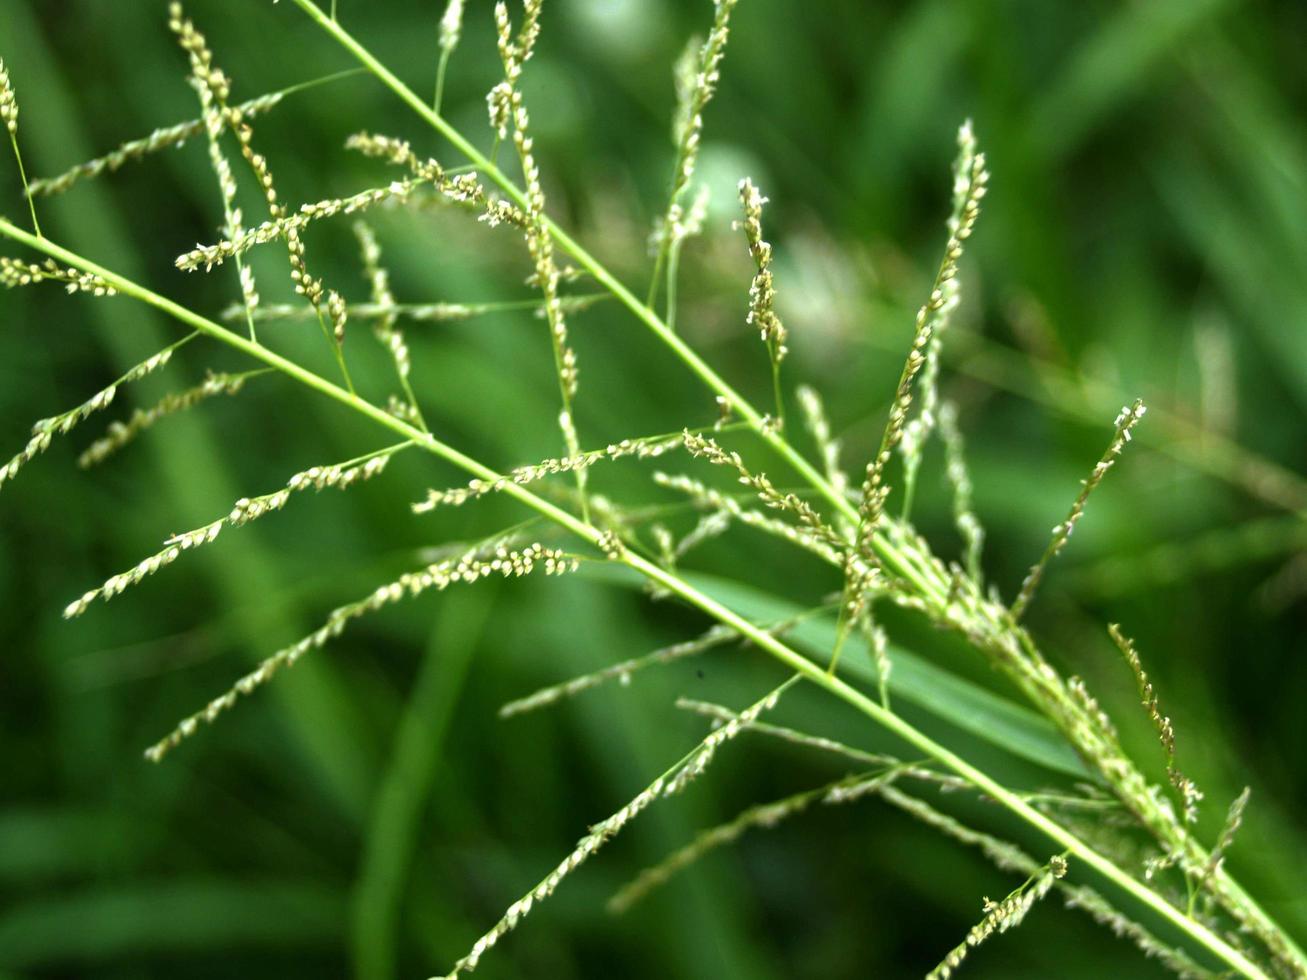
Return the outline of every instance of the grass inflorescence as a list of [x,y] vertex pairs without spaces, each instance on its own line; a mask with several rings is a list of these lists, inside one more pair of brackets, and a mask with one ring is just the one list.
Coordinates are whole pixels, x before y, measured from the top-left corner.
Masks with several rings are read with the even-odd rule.
[[[1025,879],[1001,901],[984,900],[982,918],[930,974],[943,980],[982,942],[1017,926],[1054,892],[1184,976],[1204,976],[1199,958],[1251,977],[1307,976],[1307,961],[1294,942],[1224,868],[1250,800],[1247,790],[1235,799],[1214,842],[1199,837],[1200,792],[1177,766],[1174,729],[1130,639],[1110,627],[1165,752],[1168,794],[1129,751],[1086,680],[1063,674],[1022,623],[1049,568],[1085,515],[1086,501],[1121,457],[1145,413],[1141,400],[1122,408],[1105,451],[1010,603],[982,575],[982,528],[963,446],[961,412],[941,395],[946,327],[962,300],[959,263],[978,225],[991,174],[970,121],[959,128],[943,256],[918,311],[881,433],[855,484],[815,386],[793,393],[821,465],[808,462],[786,420],[786,380],[780,371],[791,339],[778,309],[774,249],[763,233],[764,196],[748,177],[737,185],[752,282],[740,284],[741,330],[758,332],[768,353],[771,411],[763,414],[674,330],[682,244],[705,229],[706,193],[690,198],[709,103],[718,87],[735,1],[716,0],[705,41],[690,44],[679,72],[671,193],[654,224],[651,287],[643,302],[551,217],[522,82],[545,25],[543,0],[495,4],[492,23],[501,76],[486,96],[489,150],[483,151],[441,115],[450,58],[463,36],[464,4],[451,0],[438,27],[434,99],[421,100],[327,12],[308,0],[294,4],[469,162],[467,169],[419,157],[410,139],[359,131],[346,148],[399,170],[375,186],[294,206],[274,186],[272,162],[255,147],[253,121],[272,110],[288,92],[240,101],[197,25],[174,2],[168,14],[200,104],[200,120],[167,127],[29,188],[27,196],[58,193],[202,133],[219,193],[221,238],[177,254],[176,269],[204,273],[231,262],[238,271],[226,319],[246,322],[245,335],[41,236],[32,205],[33,235],[0,218],[0,234],[47,257],[0,260],[0,281],[13,288],[54,281],[75,292],[140,301],[178,320],[188,332],[80,405],[36,424],[28,444],[0,470],[2,485],[60,436],[111,405],[119,388],[165,366],[177,348],[196,339],[249,358],[249,371],[220,371],[134,411],[81,453],[82,466],[102,463],[165,419],[221,395],[236,396],[254,376],[277,375],[333,402],[400,441],[341,463],[304,470],[270,493],[238,500],[226,515],[164,541],[164,548],[71,601],[63,612],[70,619],[133,587],[231,529],[280,510],[300,491],[350,487],[380,474],[397,452],[412,450],[460,469],[469,482],[445,489],[402,488],[403,503],[419,514],[499,496],[534,512],[539,541],[509,529],[415,567],[331,612],[317,629],[273,653],[145,750],[155,763],[309,653],[339,638],[350,624],[405,599],[495,577],[564,574],[590,563],[642,578],[652,596],[693,608],[714,622],[698,636],[543,688],[504,705],[501,716],[513,717],[736,641],[779,662],[786,679],[741,710],[683,701],[713,722],[707,735],[624,805],[589,829],[556,867],[507,909],[453,966],[450,977],[469,972],[541,902],[651,804],[686,790],[728,741],[753,732],[858,763],[858,771],[755,807],[704,833],[620,892],[613,904],[622,909],[713,849],[822,805],[879,799]],[[1003,782],[899,713],[886,607],[896,607],[956,635],[1028,701],[1080,760],[1093,786],[1051,795],[1069,804],[1055,807]],[[528,312],[548,328],[562,454],[544,447],[533,463],[492,466],[448,441],[424,401],[439,382],[400,324],[515,312]],[[622,438],[584,451],[578,423],[579,365],[569,323],[603,298],[615,300],[667,347],[723,410],[717,426],[688,418],[679,432]],[[418,208],[434,198],[515,233],[535,296],[476,302],[399,303],[378,231],[361,212]],[[725,538],[737,523],[821,560],[829,597],[795,618],[769,621],[737,612],[681,568],[707,542]],[[871,753],[822,734],[763,720],[793,686],[814,687],[912,748],[913,758]],[[696,512],[697,523],[679,537],[642,507],[593,492],[604,466],[624,457],[676,462],[678,471],[652,473],[649,483]],[[942,441],[953,520],[963,545],[958,560],[941,557],[911,523],[927,446]],[[365,299],[309,270],[305,232],[350,216]],[[927,793],[985,798],[1044,839],[1045,862],[944,812]],[[277,349],[256,323],[292,330],[315,319],[332,352],[340,385]],[[256,250],[274,242],[285,248],[293,302],[267,302],[249,264]],[[1117,848],[1085,833],[1066,813],[1107,802],[1138,846]],[[792,637],[806,621],[834,612],[834,645],[814,652]],[[864,638],[873,668],[865,689],[840,655],[855,633]],[[233,146],[267,213],[260,221],[245,221]],[[0,112],[17,156],[17,98],[0,62]],[[359,371],[358,344],[375,342],[384,354],[384,378]],[[1112,887],[1112,901],[1076,877],[1083,870]],[[1158,939],[1143,917],[1163,921],[1177,941]],[[590,279],[596,292],[574,295],[562,287]],[[512,143],[513,163],[499,166],[500,143]]]

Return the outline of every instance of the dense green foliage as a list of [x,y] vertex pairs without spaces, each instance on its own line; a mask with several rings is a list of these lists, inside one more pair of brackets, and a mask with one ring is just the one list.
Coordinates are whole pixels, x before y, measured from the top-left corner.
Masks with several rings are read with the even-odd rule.
[[[729,380],[766,405],[771,383],[766,357],[744,320],[752,265],[736,231],[736,180],[750,174],[766,192],[780,308],[789,331],[788,380],[816,383],[854,467],[871,455],[943,237],[955,128],[971,116],[993,171],[940,384],[960,406],[991,579],[1010,601],[1105,444],[1115,412],[1138,395],[1151,405],[1131,452],[1104,485],[1026,619],[1065,672],[1085,676],[1140,757],[1163,760],[1104,622],[1133,635],[1175,726],[1179,762],[1207,793],[1201,827],[1214,840],[1229,801],[1247,784],[1253,799],[1228,866],[1294,936],[1305,937],[1307,745],[1302,738],[1305,479],[1307,263],[1307,76],[1295,50],[1305,13],[1221,2],[804,4],[740,0],[720,90],[708,111],[700,174],[714,185],[708,232],[683,253],[678,324]],[[522,718],[498,720],[498,706],[537,687],[698,634],[704,618],[595,576],[495,584],[430,596],[366,619],[154,768],[139,752],[252,664],[443,542],[491,533],[522,515],[506,498],[415,516],[403,502],[466,477],[413,453],[347,494],[326,491],[227,537],[71,624],[58,615],[70,599],[246,496],[276,490],[291,473],[379,447],[366,424],[275,377],[257,377],[236,397],[167,420],[100,469],[73,466],[95,428],[54,447],[0,493],[0,970],[19,976],[425,975],[444,969],[595,820],[610,813],[703,736],[703,720],[671,707],[678,695],[744,706],[780,678],[763,656],[730,647]],[[744,807],[844,775],[837,761],[743,737],[684,795],[651,811],[481,965],[478,976],[824,977],[923,974],[977,921],[982,895],[1003,896],[1019,882],[876,800],[815,811],[712,856],[620,919],[606,916],[603,901],[641,868]],[[709,4],[555,0],[524,86],[552,214],[643,293],[648,228],[665,205],[674,58],[707,23]],[[0,49],[21,96],[27,169],[43,177],[198,111],[161,3],[0,1]],[[557,391],[545,328],[525,313],[407,327],[419,394],[433,431],[500,467],[530,461],[557,443]],[[183,276],[171,260],[194,243],[216,241],[221,206],[201,139],[38,204],[47,235],[210,314],[236,299],[235,275]],[[0,428],[7,457],[33,420],[69,408],[178,335],[178,326],[125,299],[99,300],[47,288],[0,293]],[[381,180],[377,166],[341,148],[362,125],[445,159],[446,148],[375,81],[359,75],[288,99],[255,127],[289,203],[346,195]],[[713,399],[616,304],[572,317],[584,388],[575,411],[587,445],[714,420]],[[531,295],[521,243],[438,211],[375,218],[399,300],[472,302]],[[197,0],[189,6],[244,99],[353,65],[290,4]],[[1130,946],[1049,900],[1035,930],[994,940],[967,965],[973,976],[1163,976]],[[339,1],[341,21],[421,93],[434,83],[439,5]],[[839,579],[741,531],[704,547],[692,565],[797,602],[817,602]],[[451,64],[444,98],[450,120],[487,144],[484,95],[499,78],[488,4],[470,0],[466,35]],[[1014,698],[966,646],[908,614],[886,613],[896,647]],[[351,298],[367,296],[354,237],[341,221],[306,234],[318,270]],[[1048,773],[909,706],[903,713],[1016,786],[1037,787]],[[929,448],[913,516],[940,552],[957,553],[939,445]],[[872,749],[903,750],[851,714],[805,690],[785,705],[790,717]],[[625,501],[659,498],[645,462],[619,461],[591,473],[592,488]],[[198,383],[205,367],[248,368],[226,351],[194,345],[176,356],[169,377]],[[276,342],[326,373],[333,368],[315,332],[275,323]],[[987,806],[959,803],[972,822],[1036,847],[1034,834]],[[253,258],[269,302],[290,299],[279,255]],[[178,386],[156,376],[119,395],[121,415]],[[25,219],[20,187],[5,157],[0,214]],[[358,343],[362,374],[383,353]]]

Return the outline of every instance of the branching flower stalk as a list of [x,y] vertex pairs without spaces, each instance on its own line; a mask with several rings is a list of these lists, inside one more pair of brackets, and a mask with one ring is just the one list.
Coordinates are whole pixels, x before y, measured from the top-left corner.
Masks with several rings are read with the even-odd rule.
[[201,724],[212,724],[219,715],[233,707],[239,698],[251,694],[281,670],[293,666],[304,654],[321,647],[342,633],[350,622],[407,597],[414,597],[429,590],[443,591],[451,585],[459,583],[471,584],[489,576],[522,577],[541,567],[546,575],[560,575],[576,570],[578,563],[575,558],[537,543],[519,550],[496,544],[487,548],[474,548],[457,558],[438,561],[377,588],[367,597],[334,610],[322,626],[296,643],[279,651],[261,662],[256,669],[242,677],[226,692],[208,703],[204,708],[182,720],[174,730],[146,750],[146,758],[152,762],[160,762],[168,752],[195,733]]
[[[614,559],[730,628],[797,673],[842,700],[962,778],[1107,878],[1222,960],[1253,978],[1266,978],[1264,971],[1202,922],[1188,918],[1157,893],[983,772],[899,717],[738,614],[631,549],[614,551]],[[104,278],[118,290],[265,364],[409,441],[424,451],[457,465],[479,478],[495,482],[501,475],[443,442],[271,350],[251,342],[216,323],[47,240],[32,236],[0,217],[0,234],[63,262]],[[504,492],[553,522],[599,548],[609,540],[604,532],[523,487],[508,485]],[[1220,868],[1213,875],[1214,887],[1236,888]]]
[[1146,407],[1139,399],[1131,405],[1124,407],[1115,422],[1115,433],[1106,451],[1083,485],[1065,520],[1053,528],[1051,540],[1040,560],[1031,568],[1012,607],[1011,614],[1014,621],[1019,620],[1033,598],[1049,562],[1065,547],[1083,514],[1088,497],[1097,487],[1131,438],[1131,431],[1145,415]]
[[773,708],[782,694],[798,680],[799,676],[795,675],[746,709],[733,721],[719,727],[611,816],[593,825],[568,856],[529,892],[510,906],[496,925],[476,942],[469,951],[442,980],[452,980],[475,969],[483,955],[518,925],[537,903],[549,897],[567,876],[573,872],[653,802],[679,793],[710,764],[718,748],[736,735],[761,714]]
[[[33,179],[30,185],[31,194],[38,197],[53,196],[66,192],[83,179],[91,179],[106,173],[112,174],[128,163],[139,161],[165,149],[183,146],[188,141],[206,133],[206,120],[200,118],[157,129],[143,138],[129,141],[107,154],[79,164],[54,177]],[[288,96],[358,74],[364,70],[356,68],[336,73],[288,87],[243,102],[233,108],[245,119],[269,112]]]
[[393,454],[408,447],[411,443],[402,443],[338,464],[312,468],[293,475],[282,489],[258,497],[238,499],[229,514],[199,528],[168,537],[162,550],[144,559],[127,571],[113,576],[68,604],[63,611],[64,618],[71,619],[82,615],[96,599],[109,600],[174,562],[184,553],[213,542],[224,528],[241,526],[284,507],[293,494],[310,489],[321,490],[328,487],[344,489],[373,477],[382,472]]
[[784,406],[780,381],[780,365],[787,353],[787,333],[779,316],[775,311],[775,290],[772,270],[772,245],[762,238],[761,218],[763,205],[767,200],[747,177],[739,183],[739,193],[744,215],[742,224],[749,250],[757,269],[750,287],[747,323],[757,329],[766,346],[770,360],[777,427],[784,428]]
[[202,383],[179,392],[171,392],[150,407],[135,409],[126,422],[115,421],[109,424],[105,435],[93,442],[78,458],[77,463],[80,468],[86,469],[103,462],[132,442],[143,432],[151,428],[163,418],[189,409],[210,398],[222,395],[233,396],[239,393],[250,379],[269,373],[272,369],[257,369],[239,373],[210,373]]
[[[13,478],[22,467],[48,448],[56,435],[65,435],[92,415],[104,410],[112,403],[120,387],[138,380],[164,367],[171,359],[173,353],[199,336],[199,332],[195,331],[157,352],[131,368],[114,382],[74,408],[55,416],[39,420],[32,426],[32,435],[25,447],[0,468],[0,487]],[[91,279],[105,284],[101,288],[112,291],[113,287],[99,277],[84,272],[74,273],[79,276],[90,275]]]
[[[539,31],[539,19],[543,0],[525,0],[523,19],[515,38],[506,3],[498,2],[495,7],[497,41],[505,78],[489,95],[490,105],[501,139],[510,125],[525,184],[524,206],[527,216],[526,243],[535,267],[534,280],[543,295],[562,403],[559,422],[568,455],[576,456],[580,450],[573,409],[578,383],[576,355],[569,342],[566,321],[559,297],[560,273],[554,257],[554,242],[544,222],[545,198],[534,150],[534,139],[528,134],[529,117],[519,86],[524,64],[531,58]],[[585,468],[574,471],[583,518],[589,520]]]
[[[347,303],[346,309],[348,316],[360,319],[396,318],[422,322],[456,322],[487,315],[526,311],[544,317],[543,301],[535,299],[475,303],[436,302],[426,303]],[[312,320],[316,314],[312,307],[305,305],[263,303],[254,312],[255,322]],[[565,313],[582,312],[601,302],[612,298],[606,292],[560,296],[559,302]],[[236,305],[223,310],[222,319],[229,321],[244,318],[243,307]]]
[[[714,0],[714,19],[709,32],[698,51],[697,58],[691,60],[692,48],[688,51],[677,73],[677,107],[675,133],[677,151],[668,206],[653,234],[657,247],[648,298],[644,304],[651,312],[655,309],[665,266],[690,232],[685,225],[697,223],[693,211],[700,207],[697,199],[688,219],[682,200],[693,178],[700,148],[703,128],[703,114],[720,81],[720,69],[729,36],[729,20],[737,0]],[[668,268],[668,323],[674,324],[674,297],[676,269]]]
[[[861,528],[849,551],[875,566],[893,586],[893,598],[966,635],[1037,705],[1048,714],[1140,822],[1187,867],[1206,867],[1210,858],[1119,749],[1105,718],[1081,685],[1064,681],[1054,672],[1007,608],[980,593],[979,585],[937,560],[913,532],[879,512],[870,529]],[[697,607],[949,769],[1139,900],[1198,944],[1247,976],[1265,977],[1264,969],[1205,921],[1186,916],[1161,895],[1042,812],[847,683],[633,549],[621,546],[616,537],[527,489],[510,483],[503,491],[641,575],[661,589]],[[283,373],[481,479],[494,482],[502,476],[415,427],[296,364],[82,258],[0,219],[0,233],[90,274]],[[857,523],[860,514],[749,402],[732,389],[645,304],[641,304],[611,273],[540,211],[535,224],[664,342],[757,436],[782,456],[843,518]],[[524,213],[531,209],[526,194],[310,0],[293,1],[460,151]],[[1211,873],[1209,887],[1217,902],[1244,930],[1265,944],[1279,963],[1292,969],[1304,963],[1302,953],[1218,865]],[[520,38],[532,37],[536,25],[528,16]]]
[[0,59],[0,122],[5,126],[16,162],[20,178],[27,201],[34,230],[38,237],[42,235],[36,213],[33,198],[33,193],[28,181],[18,142],[18,126],[19,108],[10,77],[2,59]]

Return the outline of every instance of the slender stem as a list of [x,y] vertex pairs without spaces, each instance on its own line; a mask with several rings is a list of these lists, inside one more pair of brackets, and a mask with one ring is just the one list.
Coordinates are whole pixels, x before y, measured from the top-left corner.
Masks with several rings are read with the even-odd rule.
[[10,132],[10,141],[12,146],[24,192],[28,204],[35,233],[38,237],[42,236],[34,205],[33,196],[28,181],[16,136]]
[[[1256,964],[1199,921],[1195,920],[995,780],[838,677],[831,674],[772,635],[663,568],[627,549],[616,560],[732,629],[789,668],[840,699],[959,776],[1137,899],[1227,964],[1255,980],[1271,980]],[[103,278],[120,292],[154,307],[202,333],[260,361],[325,396],[370,419],[438,457],[483,480],[498,481],[502,476],[491,468],[283,356],[43,238],[35,237],[0,217],[0,233],[63,262]],[[603,532],[524,487],[507,481],[503,492],[598,548],[605,538]]]
[[443,48],[438,63],[432,108],[435,113],[439,114],[442,106],[447,67],[453,49]]
[[674,332],[677,310],[677,301],[679,266],[681,244],[679,240],[670,247],[668,255],[667,280],[666,286],[667,294],[665,321],[669,331]]

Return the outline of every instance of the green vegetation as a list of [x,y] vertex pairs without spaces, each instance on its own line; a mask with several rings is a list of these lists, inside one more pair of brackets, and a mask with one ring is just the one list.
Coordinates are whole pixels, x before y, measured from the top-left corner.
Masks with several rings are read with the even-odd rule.
[[[146,88],[105,108],[149,115],[143,138],[118,130],[97,157],[66,96],[81,79],[22,3],[3,11],[3,37],[25,39],[0,67],[0,105],[31,230],[0,216],[15,384],[0,405],[45,414],[0,470],[4,505],[18,515],[5,620],[21,630],[11,755],[19,796],[0,817],[0,885],[23,899],[0,925],[0,965],[23,971],[203,971],[537,975],[787,975],[997,973],[1303,977],[1300,835],[1286,819],[1300,772],[1288,608],[1302,600],[1295,398],[1303,345],[1285,340],[1286,312],[1301,304],[1296,226],[1272,215],[1305,202],[1294,132],[1256,79],[1280,70],[1272,35],[1225,38],[1220,4],[1177,4],[1021,21],[1078,38],[1055,68],[1031,47],[995,73],[1019,10],[926,2],[884,23],[885,50],[853,41],[853,20],[888,16],[832,10],[797,36],[783,6],[717,0],[705,11],[599,5],[444,6],[418,51],[413,13],[294,3],[207,20],[171,3],[164,23],[116,12],[105,63],[149,64]],[[963,115],[950,185],[943,182],[940,114]],[[1232,167],[1248,180],[1236,231],[1216,173]],[[1216,274],[1201,305],[1176,255],[1201,257]],[[305,77],[269,78],[266,51],[291,51]],[[1128,133],[1164,121],[1180,134],[1140,150]],[[1163,76],[1182,100],[1207,100],[1188,116],[1153,91]],[[50,465],[72,445],[93,483]],[[1161,206],[1171,238],[1138,219]],[[997,938],[1035,915],[1048,926]]]

